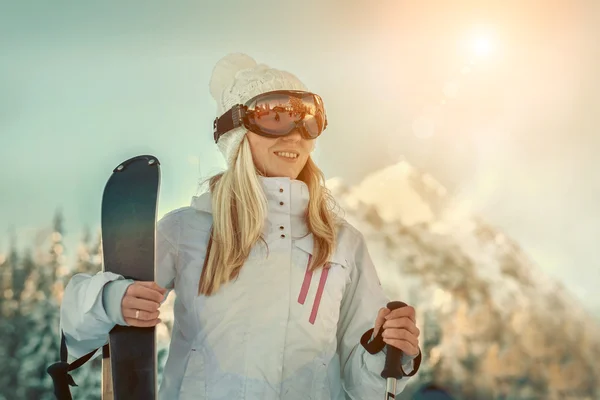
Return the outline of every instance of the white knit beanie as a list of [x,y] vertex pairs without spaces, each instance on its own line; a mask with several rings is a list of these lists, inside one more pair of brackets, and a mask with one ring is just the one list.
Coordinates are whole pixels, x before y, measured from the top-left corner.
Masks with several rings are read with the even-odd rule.
[[[234,53],[226,56],[217,62],[213,70],[210,82],[210,92],[217,104],[217,118],[237,104],[243,104],[255,96],[267,92],[277,90],[307,90],[306,86],[296,77],[288,72],[275,69],[263,64],[258,64],[248,55],[240,53]],[[242,126],[231,130],[219,138],[217,145],[227,162],[227,166],[231,167],[235,156],[247,130]]]

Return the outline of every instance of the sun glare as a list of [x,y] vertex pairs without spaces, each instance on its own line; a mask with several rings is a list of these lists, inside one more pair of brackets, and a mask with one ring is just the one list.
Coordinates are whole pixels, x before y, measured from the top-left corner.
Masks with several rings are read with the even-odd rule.
[[489,36],[484,35],[480,35],[475,37],[472,44],[472,48],[476,56],[486,56],[491,53],[493,49],[493,45],[492,41]]

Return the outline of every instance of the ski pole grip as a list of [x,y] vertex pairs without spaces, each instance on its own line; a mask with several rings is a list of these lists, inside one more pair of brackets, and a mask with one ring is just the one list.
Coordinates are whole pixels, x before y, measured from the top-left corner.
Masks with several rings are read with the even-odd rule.
[[[403,377],[404,373],[401,366],[402,351],[390,345],[386,345],[387,351],[384,368],[381,374],[382,378],[392,378],[399,379]],[[392,301],[387,304],[387,308],[391,311],[400,308],[408,306],[406,303],[398,301]]]

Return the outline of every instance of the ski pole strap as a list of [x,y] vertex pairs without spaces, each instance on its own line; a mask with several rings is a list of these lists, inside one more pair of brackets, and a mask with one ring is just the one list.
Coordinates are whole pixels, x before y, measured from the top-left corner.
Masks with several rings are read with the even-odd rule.
[[[64,334],[61,330],[60,362],[51,365],[47,368],[47,372],[51,377],[53,381],[54,391],[57,400],[72,400],[69,386],[77,386],[69,372],[78,368],[91,359],[98,349],[93,350],[70,364],[68,362],[68,353],[66,343],[66,339]],[[108,345],[103,345],[103,353],[108,351]]]
[[371,328],[363,334],[360,340],[361,345],[371,354],[376,354],[380,352],[385,347],[385,343],[382,336],[383,329],[381,329],[377,336],[371,341],[369,341],[373,334],[374,330],[375,329]]
[[[365,350],[371,354],[376,354],[383,350],[386,345],[382,338],[383,329],[380,329],[377,336],[371,341],[370,340],[374,331],[373,327],[363,334],[360,340],[361,345],[365,348]],[[399,366],[403,376],[409,377],[415,375],[419,369],[422,358],[420,350],[418,355],[413,361],[413,369],[410,374],[406,374],[403,369],[401,365]]]

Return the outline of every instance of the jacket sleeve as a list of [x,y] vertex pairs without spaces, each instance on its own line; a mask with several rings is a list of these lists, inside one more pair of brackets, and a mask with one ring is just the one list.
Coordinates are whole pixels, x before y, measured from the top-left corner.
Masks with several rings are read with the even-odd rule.
[[[337,336],[343,388],[348,399],[357,400],[382,397],[385,392],[386,380],[380,376],[385,364],[386,350],[375,354],[370,354],[360,343],[361,336],[373,327],[378,313],[381,308],[386,306],[389,300],[385,296],[367,248],[363,235],[357,232],[359,236],[353,255],[354,263],[350,263],[351,271],[351,280],[347,287],[342,301],[338,326]],[[407,373],[412,372],[413,368],[412,358],[402,358],[403,370]],[[397,394],[403,391],[409,378],[403,377],[397,381]]]
[[[60,329],[64,333],[69,355],[78,358],[95,349],[102,347],[108,340],[108,333],[116,323],[108,316],[103,303],[103,290],[106,285],[112,282],[127,282],[122,276],[109,272],[99,272],[93,276],[86,274],[78,274],[72,277],[65,289],[60,312]],[[128,286],[120,284],[112,287],[122,290],[121,298]]]
[[[116,324],[127,325],[123,318],[121,310],[121,301],[128,287],[134,281],[112,272],[99,272],[95,275],[83,274],[74,275],[66,286],[60,310],[60,329],[64,333],[69,355],[78,358],[108,343],[108,335],[110,331]],[[173,241],[178,238],[178,225],[176,220],[165,216],[157,225],[156,244],[156,281],[161,286],[172,289],[175,277],[175,265],[176,253]],[[95,357],[102,353],[97,352]],[[163,300],[167,298],[168,293]]]
[[155,280],[158,285],[168,290],[163,301],[167,298],[170,291],[174,289],[174,285],[176,274],[176,266],[178,253],[180,229],[180,219],[177,213],[173,212],[164,216],[157,224],[156,245],[156,263]]

